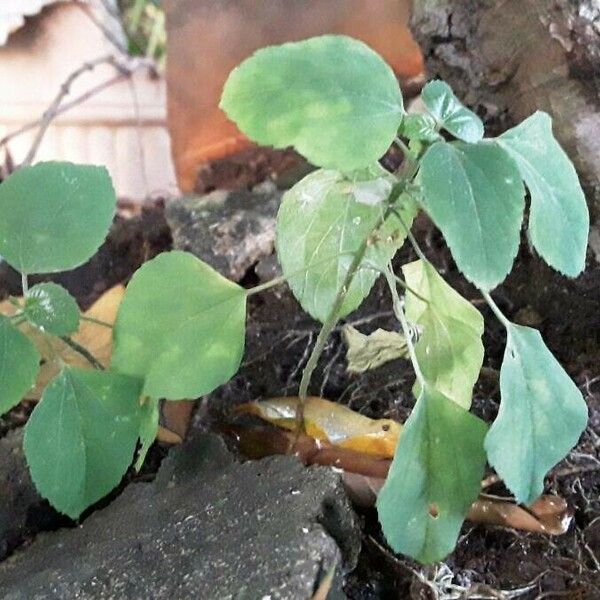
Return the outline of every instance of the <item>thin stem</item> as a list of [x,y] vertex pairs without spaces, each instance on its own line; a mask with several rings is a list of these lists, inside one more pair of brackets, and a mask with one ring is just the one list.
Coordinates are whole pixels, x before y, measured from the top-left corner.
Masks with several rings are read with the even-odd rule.
[[409,148],[401,138],[397,137],[396,137],[394,141],[396,145],[400,148],[403,153],[405,158],[411,160],[414,158]]
[[21,312],[11,316],[10,319],[11,321],[14,326],[18,326],[26,321],[26,319]]
[[483,297],[492,310],[495,315],[507,330],[511,324],[509,320],[502,312],[492,298],[489,293],[482,290],[480,290]]
[[[419,293],[408,285],[403,279],[394,273],[393,274],[396,282],[404,289],[409,292],[420,300],[428,305],[430,301],[424,297]],[[386,270],[379,267],[370,261],[366,261],[364,265],[381,274],[386,275]]]
[[84,347],[67,336],[60,336],[60,339],[68,346],[73,350],[82,356],[95,368],[100,370],[104,370],[104,366]]
[[296,413],[296,439],[304,430],[304,413],[305,403],[308,396],[308,389],[312,375],[318,363],[320,357],[325,347],[328,338],[337,324],[339,313],[348,290],[360,266],[370,242],[372,235],[383,225],[392,210],[389,205],[378,220],[376,224],[364,239],[355,253],[342,284],[339,288],[330,311],[320,331],[310,356],[303,370],[299,388],[299,401]]
[[23,296],[27,295],[29,289],[28,282],[27,274],[23,273],[21,275],[22,292]]
[[421,386],[425,386],[425,379],[422,373],[416,354],[412,338],[412,333],[403,308],[402,303],[397,291],[395,279],[395,275],[390,265],[385,272],[385,274],[392,297],[393,306],[394,312],[401,325],[415,374]]
[[415,238],[410,229],[406,224],[403,219],[401,213],[397,209],[393,209],[393,214],[397,217],[404,229],[408,239],[420,260],[426,263],[429,262],[427,258]]
[[80,319],[84,321],[92,323],[108,328],[112,329],[113,325],[105,321],[91,317],[83,315],[80,315]]
[[352,256],[355,254],[351,252],[345,252],[325,258],[325,259],[317,261],[306,267],[293,271],[286,275],[275,278],[267,282],[246,290],[246,295],[249,296],[262,292],[281,284],[298,275],[303,275],[312,269],[322,264],[325,264],[334,259],[343,256]]
[[284,276],[279,276],[267,282],[246,290],[247,297],[251,296],[255,294],[260,293],[285,282],[287,278]]

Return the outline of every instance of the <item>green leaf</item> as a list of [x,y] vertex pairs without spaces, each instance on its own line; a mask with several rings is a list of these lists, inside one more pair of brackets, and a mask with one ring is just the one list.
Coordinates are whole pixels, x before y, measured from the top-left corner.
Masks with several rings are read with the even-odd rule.
[[[288,278],[288,284],[305,311],[318,320],[324,321],[331,310],[336,295],[343,283],[356,252],[382,216],[384,208],[381,204],[369,205],[356,200],[354,184],[335,171],[318,170],[308,175],[285,194],[278,214],[277,231],[277,252],[284,275]],[[391,215],[381,229],[378,241],[367,248],[362,264],[346,294],[339,316],[341,318],[356,309],[368,294],[379,274],[370,265],[383,269],[402,244],[406,236],[405,231],[395,215]],[[401,208],[404,223],[410,227],[416,212],[414,205],[408,202]]]
[[197,397],[208,393],[231,378],[239,367],[244,350],[246,294],[244,289],[221,276],[209,266],[189,253],[174,251],[161,254],[141,267],[132,278],[119,309],[114,329],[114,344],[112,367],[118,371],[145,379],[143,394],[152,398],[163,398],[174,400]]
[[146,398],[141,407],[141,418],[139,435],[141,444],[135,464],[135,468],[138,472],[142,467],[148,451],[156,439],[159,427],[159,399]]
[[25,274],[58,272],[72,269],[86,262],[96,251],[104,240],[111,225],[116,203],[116,198],[110,177],[104,167],[77,165],[65,162],[47,162],[20,169],[8,177],[0,186],[0,253],[12,267]]
[[537,112],[519,125],[500,136],[497,141],[515,161],[531,195],[531,205],[529,221],[529,232],[532,243],[547,263],[567,276],[574,277],[584,270],[589,226],[589,213],[584,194],[572,163],[553,135],[551,117],[543,112]]
[[485,141],[475,144],[438,142],[429,148],[422,160],[419,177],[422,188],[422,201],[427,211],[444,236],[458,267],[468,279],[484,290],[490,290],[500,283],[510,271],[520,243],[520,229],[524,208],[524,188],[517,166],[504,150],[494,142]]
[[400,129],[400,134],[412,141],[421,141],[431,143],[443,139],[436,129],[436,120],[429,114],[412,113],[406,115],[403,120]]
[[345,36],[326,35],[301,41],[261,49],[247,59],[231,73],[224,88],[220,106],[245,134],[255,142],[280,148],[291,146],[317,166],[347,171],[366,166],[382,157],[393,141],[404,114],[402,96],[394,73],[381,57],[362,42]]
[[455,546],[462,523],[472,503],[478,496],[486,462],[483,443],[487,427],[485,423],[428,386],[422,392],[402,432],[388,476],[378,498],[377,507],[380,522],[387,541],[394,550],[410,556],[424,564],[442,560]]
[[[409,320],[421,326],[422,332],[415,347],[418,361],[425,379],[437,390],[468,411],[471,404],[473,386],[477,380],[483,362],[484,350],[481,338],[484,328],[483,318],[477,309],[447,284],[430,263],[416,261],[402,267],[407,285],[428,301],[428,304],[407,290],[406,297],[406,314]],[[420,387],[417,382],[415,390],[417,396],[420,392]]]
[[475,143],[483,139],[484,129],[483,124],[479,117],[460,102],[452,91],[449,85],[442,81],[436,80],[425,85],[421,93],[421,97],[425,105],[440,126],[457,138],[469,143]]
[[138,438],[140,418],[139,397],[142,381],[112,372],[65,367],[48,386],[26,425],[24,441],[24,450],[32,478],[38,490],[56,509],[73,518],[77,518],[89,506],[103,497],[116,486],[131,463]]
[[489,461],[520,503],[530,504],[542,493],[544,477],[548,470],[564,457],[577,442],[587,423],[587,406],[580,392],[545,345],[539,332],[531,328],[509,323],[507,343],[500,375],[501,399],[500,410],[486,438],[485,445]]
[[36,284],[27,292],[23,313],[27,320],[36,326],[51,334],[59,336],[68,335],[78,330],[80,313],[76,302],[66,289],[54,282]]
[[19,403],[35,383],[39,368],[40,356],[35,346],[26,336],[13,326],[7,317],[0,315],[0,415],[5,413]]

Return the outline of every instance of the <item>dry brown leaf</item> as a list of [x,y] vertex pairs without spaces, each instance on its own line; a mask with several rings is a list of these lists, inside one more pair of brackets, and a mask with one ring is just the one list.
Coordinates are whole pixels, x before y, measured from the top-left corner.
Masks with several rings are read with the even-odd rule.
[[[343,471],[342,477],[350,498],[358,505],[366,508],[374,505],[378,494],[385,481],[391,461],[387,459],[380,459],[350,450],[334,446],[327,442],[320,442],[303,433],[293,447],[295,455],[304,463],[335,467]],[[481,494],[480,498],[473,503],[467,517],[471,522],[503,526],[530,532],[558,535],[566,532],[572,520],[572,513],[564,499],[554,495],[543,495],[529,507],[518,506],[512,498],[503,498]],[[223,431],[235,438],[241,452],[249,458],[257,459],[274,454],[287,454],[296,437],[292,432],[275,429],[234,427],[230,426]]]
[[[306,401],[304,412],[304,422],[307,435],[317,440],[326,441],[338,447],[380,458],[392,458],[403,426],[392,419],[370,419],[342,405],[317,397],[309,397]],[[249,413],[280,427],[290,430],[295,430],[296,422],[296,411],[299,401],[298,397],[283,397],[245,404],[236,407],[236,412]]]

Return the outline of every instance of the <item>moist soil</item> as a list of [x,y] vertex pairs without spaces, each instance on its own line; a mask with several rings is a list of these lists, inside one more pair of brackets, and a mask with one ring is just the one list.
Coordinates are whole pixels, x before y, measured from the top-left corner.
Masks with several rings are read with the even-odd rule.
[[[588,403],[590,415],[588,427],[576,449],[548,475],[545,491],[563,495],[574,513],[572,525],[565,535],[554,537],[522,533],[504,528],[465,524],[455,552],[441,565],[425,567],[394,554],[386,545],[373,509],[359,510],[363,540],[359,565],[346,579],[345,590],[348,597],[357,600],[393,598],[540,598],[600,599],[600,267],[590,254],[586,272],[576,280],[568,280],[553,272],[534,256],[524,240],[512,274],[494,295],[503,310],[514,322],[539,327],[548,345],[580,387]],[[284,286],[250,298],[245,361],[239,373],[230,382],[197,404],[193,428],[214,428],[231,417],[232,405],[265,397],[295,395],[301,373],[319,326],[304,314]],[[163,204],[158,202],[136,214],[117,217],[110,236],[97,256],[81,268],[55,278],[72,292],[84,309],[115,283],[125,282],[146,259],[171,248],[171,237],[163,215]],[[414,403],[410,392],[414,378],[407,362],[398,360],[360,376],[347,374],[345,367],[345,351],[338,328],[332,336],[313,379],[311,392],[339,402],[372,417],[391,417],[405,420]],[[457,270],[438,232],[423,218],[416,225],[416,235],[431,261],[438,267],[449,283],[481,310],[486,320],[484,369],[475,390],[473,411],[490,422],[496,415],[499,399],[498,374],[505,343],[504,331]],[[379,281],[361,308],[346,319],[367,334],[377,328],[396,328],[385,286]],[[40,517],[33,516],[29,535],[19,543],[28,544],[40,530],[51,530],[70,524],[46,505],[38,507]],[[24,424],[33,407],[25,403],[0,419],[0,435]],[[4,265],[0,274],[0,294],[19,294],[19,278]],[[140,477],[151,479],[167,450],[156,444]],[[241,283],[251,286],[258,282],[259,264],[250,268]],[[416,259],[411,249],[405,247],[396,259],[397,265]],[[507,492],[497,485],[491,492],[501,494]],[[135,476],[127,475],[120,490]]]

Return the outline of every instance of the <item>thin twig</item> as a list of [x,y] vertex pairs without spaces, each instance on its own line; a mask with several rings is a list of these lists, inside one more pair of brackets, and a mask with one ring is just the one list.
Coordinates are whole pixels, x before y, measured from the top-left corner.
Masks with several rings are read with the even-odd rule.
[[65,96],[70,93],[70,89],[74,81],[80,77],[83,73],[94,70],[98,66],[104,64],[112,64],[116,66],[116,61],[114,55],[106,55],[86,62],[70,74],[65,81],[61,84],[59,92],[42,117],[39,129],[32,145],[27,155],[21,165],[21,167],[30,165],[33,161],[45,134],[52,121],[56,117],[56,112]]
[[100,370],[104,370],[104,366],[84,347],[70,338],[66,336],[60,336],[60,339],[68,346],[83,357],[95,368]]

